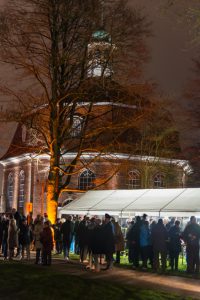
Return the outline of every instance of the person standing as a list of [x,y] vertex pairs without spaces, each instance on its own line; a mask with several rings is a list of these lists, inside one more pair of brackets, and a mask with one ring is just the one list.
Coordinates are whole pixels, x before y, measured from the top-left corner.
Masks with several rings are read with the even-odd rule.
[[167,248],[167,244],[168,236],[167,230],[163,223],[163,219],[159,219],[157,224],[153,226],[151,234],[152,239],[153,251],[153,267],[155,271],[157,271],[159,267],[159,255],[161,255],[162,271],[165,271],[166,267]]
[[89,217],[85,215],[82,221],[80,222],[76,232],[76,238],[77,236],[80,252],[80,260],[83,264],[86,261],[88,252],[88,227]]
[[126,233],[126,245],[128,249],[128,259],[129,263],[133,263],[133,250],[132,237],[132,233],[133,227],[135,223],[134,220],[132,220],[129,225]]
[[21,258],[24,259],[24,251],[26,250],[27,261],[28,260],[30,260],[30,249],[31,237],[31,233],[30,228],[27,222],[27,220],[25,217],[22,221],[22,223],[19,229],[19,241],[22,247],[21,252],[22,250],[22,254]]
[[125,242],[124,239],[122,232],[121,227],[117,221],[113,218],[112,217],[112,222],[114,226],[114,235],[115,245],[116,259],[115,263],[118,264],[120,264],[120,255],[121,251],[124,251]]
[[180,225],[180,221],[176,220],[174,225],[171,227],[170,228],[168,233],[169,237],[169,253],[171,270],[173,271],[175,266],[175,271],[179,270],[178,269],[178,264],[179,254],[181,251],[181,234]]
[[16,246],[17,248],[17,229],[16,222],[14,218],[11,218],[9,222],[8,233],[8,242],[9,256],[9,260],[12,260],[14,256],[14,250]]
[[187,224],[183,233],[183,238],[186,244],[187,264],[187,272],[190,273],[199,273],[199,250],[200,230],[200,226],[197,224],[195,216],[191,216],[190,221],[190,222],[188,225]]
[[68,216],[65,222],[61,225],[62,243],[63,245],[64,259],[69,260],[69,255],[71,243],[73,235],[73,231],[74,225],[73,227],[72,217],[70,216]]
[[130,243],[132,244],[133,256],[133,269],[135,269],[139,267],[140,249],[140,232],[142,223],[141,220],[140,216],[137,216],[136,219],[136,221],[131,230],[130,235]]
[[78,232],[79,225],[81,220],[79,216],[76,216],[74,220],[74,253],[76,254],[80,254],[80,249],[79,245]]
[[151,248],[150,233],[149,222],[147,221],[143,221],[141,226],[140,233],[140,246],[142,262],[142,267],[144,270],[147,269],[147,262],[149,258],[152,265]]
[[102,226],[102,230],[101,235],[102,233],[102,250],[103,248],[102,254],[105,254],[106,256],[107,267],[103,270],[107,270],[112,269],[113,263],[113,254],[115,251],[114,231],[114,227],[111,221],[111,217],[110,215],[106,213],[105,216],[105,220],[103,225]]
[[45,220],[43,230],[40,237],[40,240],[42,244],[42,264],[45,265],[51,265],[51,253],[53,249],[53,238],[52,231],[50,227],[50,222]]
[[8,234],[9,220],[7,216],[5,215],[3,216],[2,227],[3,232],[2,239],[2,251],[4,259],[5,261],[8,257]]
[[56,222],[53,226],[54,232],[54,238],[55,242],[56,254],[61,254],[62,252],[62,239],[61,228],[62,224],[60,218],[57,218]]
[[101,219],[96,218],[95,221],[96,225],[92,233],[91,242],[91,249],[94,260],[94,272],[99,272],[100,270],[100,263],[99,265],[100,255],[101,255],[103,251],[102,250],[102,230]]
[[33,234],[34,240],[34,244],[36,251],[36,255],[35,264],[38,264],[40,261],[41,256],[42,244],[40,240],[42,231],[43,231],[43,226],[42,219],[39,215],[38,217],[35,221],[34,229]]

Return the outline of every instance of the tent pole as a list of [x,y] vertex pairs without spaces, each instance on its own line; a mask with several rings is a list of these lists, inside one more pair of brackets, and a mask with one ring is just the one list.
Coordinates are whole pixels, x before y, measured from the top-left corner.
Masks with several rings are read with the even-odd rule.
[[122,210],[120,213],[120,225],[122,228]]

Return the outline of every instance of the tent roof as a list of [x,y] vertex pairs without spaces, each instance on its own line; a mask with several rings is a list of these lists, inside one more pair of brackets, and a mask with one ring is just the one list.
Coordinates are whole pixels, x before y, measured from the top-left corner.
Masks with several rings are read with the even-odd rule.
[[107,190],[89,191],[77,200],[75,200],[59,210],[59,215],[66,214],[81,214],[102,215],[107,212],[114,215],[120,215],[122,216],[133,215],[141,213],[147,213],[154,216],[159,215],[166,215],[187,216],[193,214],[200,215],[200,188],[178,188],[174,189],[149,189],[127,190]]

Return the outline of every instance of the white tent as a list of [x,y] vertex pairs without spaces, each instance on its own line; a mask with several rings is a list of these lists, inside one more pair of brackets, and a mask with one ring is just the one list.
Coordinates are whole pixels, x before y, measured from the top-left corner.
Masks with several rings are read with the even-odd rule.
[[81,215],[85,214],[94,215],[102,215],[109,212],[112,215],[117,215],[123,217],[146,213],[153,216],[186,216],[195,215],[200,216],[200,188],[177,188],[175,189],[149,189],[127,190],[105,190],[89,191],[87,192],[77,200],[73,201],[64,207],[59,208],[58,215],[60,216],[64,214],[77,214]]

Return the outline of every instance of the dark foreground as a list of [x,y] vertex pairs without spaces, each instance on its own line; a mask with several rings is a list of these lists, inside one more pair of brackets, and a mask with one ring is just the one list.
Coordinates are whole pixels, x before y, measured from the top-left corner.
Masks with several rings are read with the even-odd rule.
[[[138,300],[153,300],[157,299],[161,300],[180,299],[184,300],[193,299],[198,299],[198,298],[182,296],[169,292],[162,291],[159,289],[150,289],[123,284],[110,281],[105,278],[101,278],[96,275],[94,280],[90,275],[89,278],[85,278],[77,273],[67,272],[68,267],[70,271],[70,265],[62,264],[61,267],[54,265],[50,267],[37,266],[30,264],[22,264],[19,262],[0,262],[0,299],[30,300],[34,299],[43,300],[47,299],[50,300],[67,299],[74,300],[72,299],[91,300],[112,300],[129,300],[133,299]],[[84,271],[81,269],[80,273]]]

